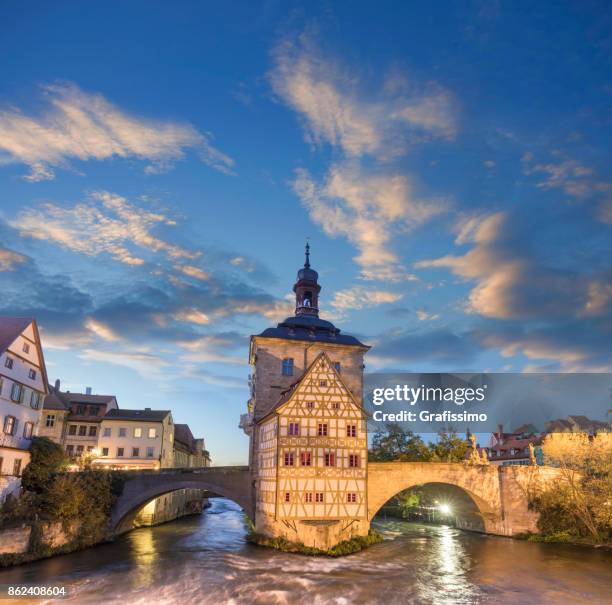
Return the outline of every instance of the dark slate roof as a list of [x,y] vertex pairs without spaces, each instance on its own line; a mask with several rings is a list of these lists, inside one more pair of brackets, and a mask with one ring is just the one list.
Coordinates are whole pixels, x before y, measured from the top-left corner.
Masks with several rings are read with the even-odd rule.
[[111,409],[105,414],[104,419],[117,420],[136,421],[140,420],[145,421],[155,421],[162,422],[171,412],[168,410],[153,410],[149,409],[139,410]]
[[71,404],[107,404],[116,398],[114,395],[98,395],[67,392],[63,392],[50,385],[49,393],[45,398],[43,405],[43,409],[60,410],[70,410]]
[[48,410],[60,410],[69,411],[69,407],[51,386],[51,391],[45,398],[43,404],[43,409]]
[[175,445],[180,444],[184,446],[190,452],[194,450],[194,438],[192,432],[187,424],[174,424],[174,439]]
[[73,403],[92,404],[105,404],[116,398],[112,395],[100,395],[65,392],[61,392],[62,399],[71,404]]
[[276,328],[269,328],[260,333],[259,336],[263,337],[314,342],[321,342],[370,348],[351,335],[341,334],[341,330],[337,328],[330,322],[314,316],[301,315],[297,316],[289,317],[282,322],[278,324]]
[[0,355],[4,353],[6,350],[35,319],[31,317],[20,317],[0,316]]

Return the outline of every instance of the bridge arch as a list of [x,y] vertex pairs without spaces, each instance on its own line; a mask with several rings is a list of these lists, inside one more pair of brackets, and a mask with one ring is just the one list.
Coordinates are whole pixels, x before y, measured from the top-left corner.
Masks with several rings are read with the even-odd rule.
[[368,464],[368,517],[371,521],[385,503],[402,491],[421,486],[446,485],[463,492],[474,505],[474,517],[481,519],[481,523],[477,523],[472,518],[465,528],[488,533],[505,533],[500,531],[503,514],[503,506],[497,468],[492,466],[471,466],[459,463],[425,463],[399,462],[379,463],[373,462]]
[[122,492],[114,504],[111,516],[110,529],[113,534],[121,533],[131,528],[132,522],[141,508],[149,502],[158,497],[185,488],[208,490],[211,496],[221,496],[232,500],[242,507],[250,518],[253,518],[252,480],[248,467],[210,467],[193,469],[163,469],[159,471],[136,471],[127,473]]

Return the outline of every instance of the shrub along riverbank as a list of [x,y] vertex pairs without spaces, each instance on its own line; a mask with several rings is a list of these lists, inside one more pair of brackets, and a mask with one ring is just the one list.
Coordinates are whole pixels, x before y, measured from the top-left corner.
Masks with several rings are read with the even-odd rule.
[[312,556],[319,556],[338,557],[356,553],[372,545],[383,541],[383,536],[374,530],[370,530],[367,536],[358,536],[340,543],[328,550],[305,546],[304,544],[290,541],[283,537],[271,538],[252,532],[248,533],[247,540],[250,542],[258,545],[276,549],[283,552],[307,555]]
[[112,505],[123,489],[123,477],[121,473],[93,470],[87,467],[78,473],[66,472],[68,461],[62,447],[46,438],[36,437],[32,443],[30,464],[25,468],[22,479],[22,490],[19,499],[8,499],[0,510],[0,529],[25,525],[31,527],[28,546],[25,552],[0,555],[0,566],[7,566],[86,548],[106,539]]
[[539,513],[538,534],[522,534],[517,537],[536,542],[555,542],[599,546],[612,546],[612,433],[601,433],[593,437],[580,433],[563,433],[548,435],[542,446],[545,464],[559,468],[561,472],[560,479],[543,491],[537,491],[529,494],[530,507]]

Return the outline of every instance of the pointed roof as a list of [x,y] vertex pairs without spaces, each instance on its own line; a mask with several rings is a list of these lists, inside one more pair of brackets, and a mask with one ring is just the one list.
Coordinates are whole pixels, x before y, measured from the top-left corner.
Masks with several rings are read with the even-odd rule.
[[48,378],[40,336],[35,318],[31,317],[22,317],[0,316],[0,355],[4,354],[8,348],[30,324],[33,328],[39,359],[45,393],[48,393]]
[[0,355],[4,353],[6,350],[35,319],[31,317],[20,317],[0,316]]
[[337,380],[356,405],[360,407],[355,400],[352,393],[345,383],[341,376],[335,368],[326,352],[321,352],[312,362],[300,377],[287,388],[281,392],[279,399],[270,406],[263,409],[256,409],[254,412],[254,419],[256,423],[261,421],[290,401],[291,398],[298,387],[307,380],[314,369],[322,359],[326,361],[330,371],[334,373]]

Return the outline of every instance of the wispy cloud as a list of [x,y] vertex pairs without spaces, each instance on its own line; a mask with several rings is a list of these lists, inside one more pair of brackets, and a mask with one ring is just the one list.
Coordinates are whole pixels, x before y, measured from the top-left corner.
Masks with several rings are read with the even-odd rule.
[[292,186],[309,212],[312,220],[321,226],[328,235],[345,237],[358,248],[359,254],[355,259],[361,269],[363,278],[384,281],[397,281],[415,279],[403,266],[390,244],[394,234],[401,232],[405,233],[427,221],[447,208],[447,203],[443,200],[424,201],[417,199],[408,178],[399,174],[383,175],[366,173],[356,165],[333,165],[323,184],[318,184],[307,171],[299,168]]
[[420,321],[434,321],[440,318],[439,314],[435,314],[427,312],[424,308],[420,308],[416,310],[417,319]]
[[545,190],[560,189],[568,196],[580,201],[594,201],[596,204],[595,217],[604,224],[612,224],[612,183],[598,177],[597,172],[576,159],[570,158],[558,151],[557,151],[552,153],[554,160],[547,163],[536,163],[534,156],[531,152],[527,152],[522,156],[523,172],[529,176],[537,176],[540,180],[535,184],[538,188]]
[[[405,152],[408,134],[415,138],[432,137],[453,138],[456,133],[456,104],[451,94],[437,84],[431,83],[418,88],[408,84],[408,79],[395,73],[386,83],[369,89],[345,66],[341,66],[331,58],[322,54],[308,34],[302,34],[297,41],[285,39],[274,51],[274,68],[269,75],[275,93],[303,118],[307,141],[315,145],[325,142],[340,149],[349,156],[371,155],[379,158],[392,157]],[[378,90],[377,94],[372,94],[371,89]]]
[[145,351],[104,350],[89,348],[85,348],[77,355],[83,360],[106,363],[132,369],[142,376],[149,379],[153,377],[158,380],[164,378],[164,369],[168,367],[168,362],[159,356]]
[[402,298],[402,294],[383,290],[378,290],[361,287],[355,287],[344,290],[337,291],[329,304],[338,311],[343,312],[351,310],[358,310],[396,302]]
[[0,248],[0,272],[9,271],[15,270],[17,266],[25,262],[28,258],[23,255],[18,253],[7,249]]
[[499,349],[503,356],[525,355],[528,359],[547,359],[557,361],[561,370],[570,371],[599,370],[606,366],[605,343],[609,335],[610,315],[612,311],[612,290],[609,270],[584,269],[580,272],[563,267],[551,266],[549,258],[542,258],[531,244],[534,231],[539,238],[545,236],[532,225],[533,233],[525,219],[508,212],[497,213],[467,218],[456,227],[458,245],[470,245],[469,251],[462,255],[449,255],[416,263],[416,268],[447,268],[456,275],[474,284],[468,295],[467,311],[496,321],[477,331],[479,342],[486,347]]
[[151,162],[145,170],[150,173],[166,170],[173,162],[183,158],[187,149],[192,149],[197,152],[204,163],[219,171],[231,174],[234,168],[234,160],[213,146],[210,135],[201,133],[190,124],[174,123],[170,121],[155,121],[132,116],[113,105],[101,95],[84,92],[74,85],[54,85],[43,88],[49,106],[46,112],[38,116],[29,116],[16,108],[6,108],[0,111],[0,151],[6,155],[5,160],[23,163],[30,167],[31,173],[24,178],[31,181],[54,179],[54,168],[67,167],[72,160],[102,160],[114,157],[131,157]]
[[142,257],[142,252],[160,252],[174,259],[186,258],[190,259],[197,258],[198,254],[155,236],[152,232],[157,225],[173,226],[175,222],[163,213],[149,210],[130,202],[125,198],[112,193],[102,191],[91,194],[88,200],[67,208],[51,203],[46,203],[39,207],[22,211],[11,224],[24,236],[52,242],[72,251],[90,256],[95,256],[106,253],[116,260],[128,265],[142,265],[146,262]]
[[[328,144],[339,154],[322,182],[303,169],[298,169],[292,185],[313,219],[329,236],[344,236],[360,251],[356,259],[362,278],[383,281],[414,279],[402,265],[392,247],[393,236],[409,231],[444,210],[446,203],[441,200],[422,200],[415,194],[413,182],[400,171],[389,169],[388,163],[406,153],[412,145],[434,139],[453,139],[457,131],[457,104],[452,94],[437,83],[416,83],[397,71],[376,84],[362,81],[359,76],[321,52],[308,34],[302,34],[296,41],[285,40],[274,51],[274,67],[269,76],[275,94],[302,118],[306,141],[317,147]],[[372,158],[375,165],[365,168],[365,161]]]
[[175,269],[188,276],[197,279],[204,281],[210,279],[210,273],[198,267],[191,265],[179,265],[181,264],[175,266]]
[[85,320],[85,327],[97,336],[106,341],[114,342],[120,340],[120,336],[107,325],[91,317],[90,317]]
[[578,276],[572,273],[543,265],[523,241],[519,229],[506,212],[501,212],[482,217],[467,219],[463,225],[459,225],[456,244],[472,243],[472,248],[462,256],[450,255],[415,263],[416,268],[444,267],[461,277],[478,282],[469,295],[469,310],[488,317],[506,319],[526,319],[559,317],[593,313],[602,307],[601,303],[589,304],[592,295],[601,296],[601,290],[592,286],[602,283],[603,276]]

